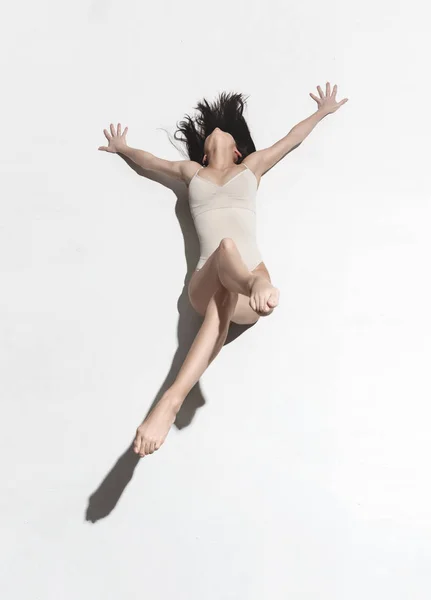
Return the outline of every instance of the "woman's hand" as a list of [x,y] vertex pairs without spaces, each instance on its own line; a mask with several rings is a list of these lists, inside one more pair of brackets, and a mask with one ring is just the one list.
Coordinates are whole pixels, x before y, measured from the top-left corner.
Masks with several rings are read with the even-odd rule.
[[126,126],[122,134],[121,131],[121,125],[119,122],[117,126],[117,130],[116,132],[114,126],[111,122],[110,126],[111,136],[105,128],[103,131],[108,141],[108,146],[100,146],[97,150],[102,150],[108,152],[115,153],[122,152],[127,146],[126,137],[125,137],[129,127]]
[[348,97],[338,102],[337,102],[335,98],[337,91],[337,87],[336,83],[331,94],[330,85],[328,81],[326,84],[326,94],[323,94],[321,87],[317,86],[320,98],[317,98],[314,94],[310,93],[310,96],[316,101],[318,105],[318,109],[326,114],[334,113],[339,108],[346,102],[348,101]]

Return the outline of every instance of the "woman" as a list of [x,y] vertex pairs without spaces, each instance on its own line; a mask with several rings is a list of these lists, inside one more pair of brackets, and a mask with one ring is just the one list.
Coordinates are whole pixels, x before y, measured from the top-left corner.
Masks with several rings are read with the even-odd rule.
[[245,101],[241,94],[221,94],[218,101],[211,106],[205,100],[197,105],[201,113],[194,121],[187,115],[178,130],[184,134],[190,160],[172,161],[161,159],[148,152],[131,148],[126,143],[127,126],[121,133],[121,125],[110,125],[110,132],[103,130],[109,144],[98,149],[125,155],[144,169],[157,171],[184,182],[188,187],[190,207],[200,242],[200,258],[188,286],[189,298],[192,306],[204,320],[173,385],[169,388],[137,429],[133,447],[135,452],[142,457],[160,448],[186,396],[221,349],[226,339],[230,323],[252,324],[273,312],[279,301],[279,290],[272,285],[269,273],[259,251],[256,240],[255,199],[261,177],[293,149],[299,146],[323,117],[335,111],[348,100],[336,101],[337,85],[331,90],[328,81],[325,95],[318,85],[319,97],[309,94],[318,104],[317,111],[294,127],[287,135],[268,148],[256,150],[243,114]]

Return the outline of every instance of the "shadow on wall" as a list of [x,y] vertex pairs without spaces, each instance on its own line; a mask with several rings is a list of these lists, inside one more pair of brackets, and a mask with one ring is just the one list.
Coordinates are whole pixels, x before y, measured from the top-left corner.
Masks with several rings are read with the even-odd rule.
[[[172,384],[203,321],[202,317],[196,313],[190,304],[188,296],[188,283],[199,258],[199,243],[189,208],[187,187],[182,182],[161,176],[152,171],[143,170],[126,157],[121,155],[128,165],[140,175],[159,183],[172,190],[177,197],[175,211],[182,231],[187,265],[187,271],[183,288],[179,297],[177,306],[179,314],[178,329],[178,347],[174,355],[171,366],[147,413],[148,414],[164,393]],[[93,523],[109,515],[115,507],[128,483],[132,478],[135,469],[141,458],[133,452],[134,434],[129,446],[113,466],[99,486],[90,496],[84,519]],[[180,430],[187,426],[191,423],[198,408],[204,406],[205,401],[198,381],[188,395],[177,415],[174,425]],[[229,343],[235,339],[252,326],[231,324],[225,345]]]

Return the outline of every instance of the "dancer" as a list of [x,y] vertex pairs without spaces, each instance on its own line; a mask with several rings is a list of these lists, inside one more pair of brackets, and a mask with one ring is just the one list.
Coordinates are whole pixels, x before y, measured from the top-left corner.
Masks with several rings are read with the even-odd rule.
[[166,437],[185,398],[223,346],[231,323],[254,324],[262,317],[272,314],[279,302],[279,290],[272,285],[270,275],[259,250],[256,237],[256,195],[261,177],[307,137],[322,118],[338,110],[348,99],[336,101],[337,85],[332,88],[327,81],[325,93],[317,86],[319,96],[309,93],[317,104],[316,112],[292,128],[288,134],[268,148],[256,150],[243,114],[246,99],[240,94],[222,92],[216,102],[210,104],[204,99],[196,107],[201,113],[193,120],[187,114],[176,130],[183,134],[190,160],[172,161],[159,158],[149,152],[129,147],[126,142],[127,126],[122,133],[120,122],[116,128],[111,123],[109,132],[104,130],[109,146],[100,146],[99,150],[121,154],[129,158],[144,169],[159,172],[184,182],[188,188],[190,209],[200,243],[200,257],[188,285],[189,300],[194,310],[203,318],[203,322],[175,380],[137,429],[133,447],[135,452],[142,457],[159,449]]

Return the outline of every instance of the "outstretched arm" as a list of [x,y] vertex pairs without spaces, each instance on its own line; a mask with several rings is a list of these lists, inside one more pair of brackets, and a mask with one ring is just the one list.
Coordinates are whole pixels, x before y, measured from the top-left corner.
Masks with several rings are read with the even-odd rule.
[[121,124],[117,123],[117,129],[110,123],[110,134],[107,129],[104,129],[104,134],[108,141],[108,146],[101,146],[97,149],[108,152],[123,155],[130,159],[136,164],[145,170],[155,171],[185,182],[192,177],[193,171],[197,169],[192,160],[187,160],[173,161],[160,158],[146,151],[128,146],[126,139],[128,129],[127,125],[121,134]]
[[318,108],[316,112],[293,127],[288,134],[271,146],[262,150],[257,151],[247,157],[247,163],[259,177],[269,170],[283,158],[292,150],[299,146],[310,133],[321,119],[334,112],[349,99],[345,98],[339,102],[336,101],[337,85],[335,85],[331,94],[329,81],[326,85],[326,94],[323,94],[321,87],[317,86],[320,98],[311,93],[310,96],[318,103]]

